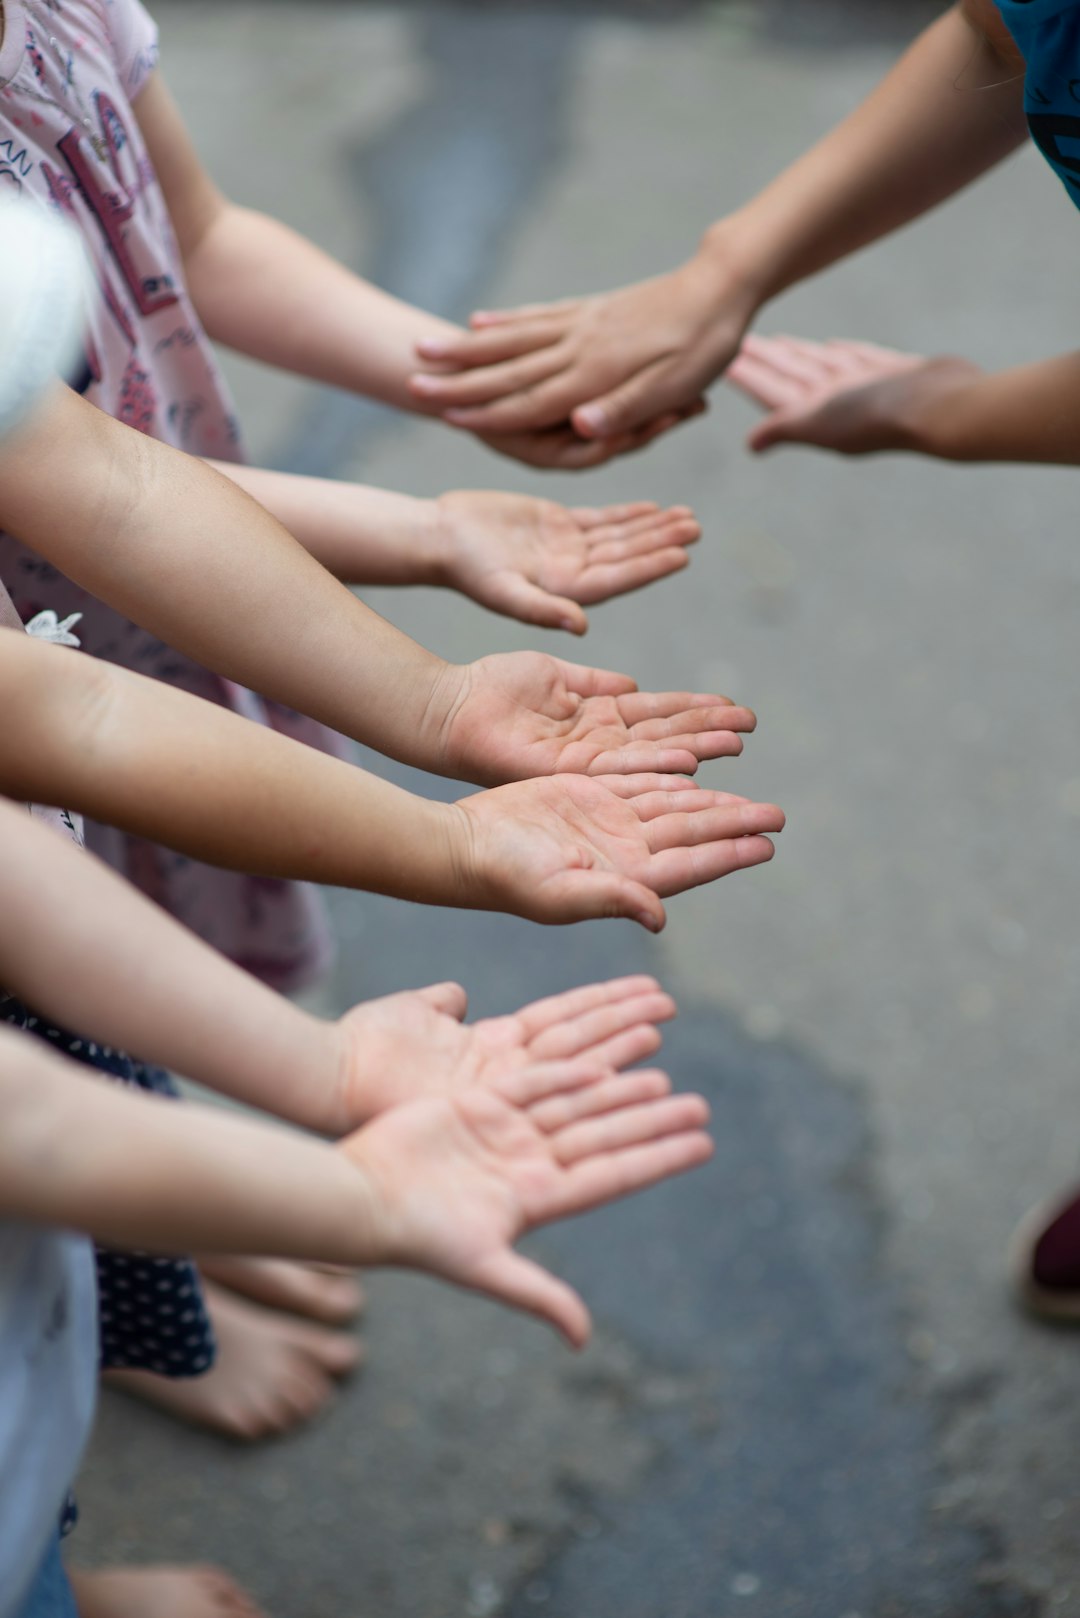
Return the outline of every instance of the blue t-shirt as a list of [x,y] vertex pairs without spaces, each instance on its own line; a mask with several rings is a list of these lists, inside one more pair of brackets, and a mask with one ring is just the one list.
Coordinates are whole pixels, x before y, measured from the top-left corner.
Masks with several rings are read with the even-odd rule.
[[1080,208],[1080,0],[995,0],[1000,12],[1026,62],[1025,91],[1025,111],[1033,140],[1062,181],[1075,204]]

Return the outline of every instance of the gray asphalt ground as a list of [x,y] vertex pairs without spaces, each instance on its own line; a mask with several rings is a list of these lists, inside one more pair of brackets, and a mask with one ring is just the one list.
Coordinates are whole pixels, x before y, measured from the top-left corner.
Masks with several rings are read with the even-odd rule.
[[[722,690],[757,707],[761,725],[742,761],[707,776],[785,805],[790,822],[773,866],[674,901],[659,941],[614,923],[551,934],[511,921],[335,896],[344,959],[327,1004],[455,975],[484,1012],[630,968],[657,971],[684,1006],[666,1053],[677,1079],[712,1096],[719,1154],[707,1172],[535,1243],[595,1304],[597,1343],[576,1361],[539,1328],[415,1278],[373,1278],[368,1370],[313,1431],[246,1453],[108,1400],[82,1491],[85,1556],[221,1560],[281,1618],[858,1618],[1080,1614],[1080,1333],[1047,1331],[1015,1315],[1004,1280],[1004,1248],[1017,1217],[1078,1172],[1080,661],[1076,474],[744,455],[747,405],[719,390],[712,414],[636,460],[579,480],[540,480],[434,424],[409,422],[245,365],[231,368],[257,458],[430,494],[455,486],[534,488],[590,501],[642,497],[695,503],[707,530],[687,574],[597,612],[583,655],[653,685]],[[742,199],[856,102],[927,13],[918,4],[762,0],[704,6],[255,4],[159,3],[167,71],[219,179],[237,196],[278,213],[395,290],[445,310],[609,286],[666,266],[691,249],[703,224]],[[760,329],[862,337],[1004,365],[1074,345],[1078,220],[1031,151],[926,223],[783,300]],[[411,634],[458,660],[541,640],[448,595],[419,591],[371,599]]]

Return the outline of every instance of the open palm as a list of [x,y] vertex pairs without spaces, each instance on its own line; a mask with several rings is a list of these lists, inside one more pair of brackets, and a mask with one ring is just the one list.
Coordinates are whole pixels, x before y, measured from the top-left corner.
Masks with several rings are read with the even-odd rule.
[[867,343],[844,340],[816,342],[786,336],[764,337],[748,336],[727,374],[729,382],[767,412],[748,437],[748,447],[758,454],[781,444],[801,444],[852,456],[918,447],[917,425],[923,413],[959,387],[982,374],[978,365],[949,355],[929,359]]
[[632,1193],[704,1163],[711,1154],[707,1105],[698,1095],[668,1096],[666,1080],[656,1099],[636,1102],[626,1080],[592,1064],[563,1063],[525,1068],[491,1084],[470,1086],[451,1097],[418,1101],[388,1111],[341,1146],[371,1180],[384,1262],[425,1270],[552,1322],[573,1346],[582,1346],[589,1336],[589,1317],[581,1298],[541,1267],[515,1252],[513,1244],[528,1231]]
[[[344,1042],[343,1086],[337,1134],[343,1134],[387,1108],[424,1096],[451,1094],[472,1084],[490,1082],[532,1064],[585,1056],[616,1071],[656,1054],[662,1040],[656,1025],[675,1016],[675,1004],[653,977],[641,975],[580,988],[535,1002],[513,1014],[464,1024],[468,1001],[464,989],[450,982],[365,1002],[348,1012],[338,1025]],[[655,1095],[658,1076],[634,1075],[632,1082],[641,1101]]]
[[469,850],[464,903],[515,913],[543,923],[565,923],[603,917],[627,917],[656,932],[666,920],[660,899],[771,859],[774,849],[769,835],[781,831],[785,816],[777,807],[687,785],[674,778],[646,774],[593,779],[568,774],[517,783],[462,799],[455,807],[465,819],[463,843]]
[[740,733],[754,730],[755,715],[721,696],[686,692],[640,693],[630,677],[574,664],[539,653],[497,654],[451,670],[441,713],[433,717],[442,773],[486,785],[566,772],[588,774],[659,772],[693,774],[701,761],[741,753]]
[[553,501],[494,491],[454,491],[438,500],[445,538],[447,582],[487,607],[523,621],[583,634],[589,625],[583,607],[641,588],[687,566],[686,547],[700,538],[700,527],[687,507],[662,508],[646,502],[601,508],[567,508]]

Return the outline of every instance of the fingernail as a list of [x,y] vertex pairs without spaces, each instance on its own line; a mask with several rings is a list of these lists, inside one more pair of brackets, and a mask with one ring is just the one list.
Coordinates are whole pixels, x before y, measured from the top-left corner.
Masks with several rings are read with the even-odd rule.
[[438,359],[444,357],[449,351],[449,344],[445,340],[425,339],[416,344],[418,351],[426,357]]
[[432,393],[438,391],[440,384],[440,379],[423,373],[411,377],[411,385],[417,391],[424,393]]
[[658,933],[660,929],[657,919],[649,913],[641,912],[636,918],[641,925],[654,934]]
[[606,413],[600,406],[588,405],[574,412],[575,420],[591,430],[599,431],[607,425]]

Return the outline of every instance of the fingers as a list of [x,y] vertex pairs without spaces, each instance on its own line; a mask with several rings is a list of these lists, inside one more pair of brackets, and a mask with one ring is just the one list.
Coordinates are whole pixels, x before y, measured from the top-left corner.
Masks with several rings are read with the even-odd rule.
[[659,933],[666,924],[666,915],[659,897],[652,887],[610,871],[598,871],[575,868],[564,871],[560,877],[552,879],[535,895],[526,913],[534,919],[552,924],[597,919],[630,919],[653,933]]
[[[580,402],[570,413],[571,422],[577,432],[584,438],[603,438],[641,428],[668,412],[678,412],[697,401],[696,389],[692,399],[681,398],[674,378],[664,374],[669,371],[667,358],[662,358],[647,365],[626,382],[603,396]],[[581,384],[572,366],[564,375],[563,386],[571,401],[576,387],[577,399],[581,399]]]
[[609,1068],[590,1055],[573,1061],[537,1062],[492,1080],[489,1087],[515,1106],[529,1108],[560,1095],[587,1088],[603,1081],[612,1076]]
[[464,367],[487,367],[549,345],[559,340],[565,328],[565,320],[545,312],[529,318],[513,317],[454,335],[420,340],[415,350],[422,359],[435,363]]
[[672,1019],[676,1013],[674,1001],[663,991],[658,989],[639,994],[617,1003],[599,1007],[572,1020],[564,1020],[538,1034],[530,1044],[530,1057],[544,1061],[566,1059],[586,1053],[594,1054],[597,1047],[629,1028],[656,1024]]
[[807,391],[803,385],[775,369],[772,364],[748,355],[740,355],[726,372],[726,379],[754,402],[771,411],[793,407],[802,404]]
[[816,441],[808,429],[808,424],[813,418],[813,413],[801,408],[776,411],[754,427],[747,435],[746,446],[751,453],[761,455],[779,445],[797,443],[811,444]]
[[536,303],[500,310],[477,310],[470,316],[469,327],[473,330],[480,330],[497,325],[511,324],[520,320],[530,320],[548,317],[565,321],[580,311],[584,300],[580,298],[568,298],[546,303]]
[[567,1171],[559,1195],[547,1217],[551,1219],[568,1217],[596,1208],[619,1198],[636,1193],[674,1176],[701,1166],[713,1156],[713,1145],[708,1135],[698,1129],[608,1155],[583,1160]]
[[775,850],[770,838],[764,835],[744,835],[694,846],[673,849],[653,856],[648,864],[648,880],[658,894],[668,897],[772,860]]
[[[625,524],[641,518],[658,515],[661,509],[657,502],[642,501],[609,506],[604,508],[582,507],[570,508],[570,514],[583,530],[590,531],[594,529]],[[689,511],[689,507],[670,508],[680,513]]]
[[650,554],[619,563],[587,567],[578,584],[577,595],[584,604],[593,605],[640,589],[685,569],[691,560],[682,546],[693,542],[687,539],[676,547],[654,550]]
[[701,527],[691,511],[684,507],[650,514],[632,521],[597,525],[591,530],[587,530],[589,563],[619,562],[642,555],[653,549],[693,543],[701,537]]
[[642,703],[637,696],[619,704],[620,711],[630,726],[630,733],[635,741],[671,741],[678,737],[679,745],[690,745],[687,738],[716,731],[735,732],[752,732],[756,726],[756,717],[751,710],[717,699],[709,703],[686,707],[675,707],[682,700],[680,694],[672,694],[669,705],[674,711],[636,722],[629,720],[627,709],[631,712],[641,711]]
[[504,1249],[481,1262],[468,1276],[466,1283],[474,1290],[554,1325],[571,1347],[579,1349],[585,1346],[591,1333],[591,1321],[584,1303],[576,1292],[533,1261],[509,1249]]
[[635,691],[619,697],[618,707],[620,715],[628,726],[638,727],[653,719],[665,720],[703,710],[722,711],[723,727],[744,731],[752,731],[756,726],[756,716],[747,708],[738,706],[721,694],[683,692],[643,693]]
[[417,993],[437,1010],[452,1017],[459,1022],[464,1019],[468,1008],[468,999],[466,990],[459,984],[452,982],[446,982],[422,988]]
[[688,782],[684,775],[676,773],[666,774],[645,772],[609,775],[593,777],[609,791],[621,799],[635,802],[646,795],[679,793],[696,794],[702,790],[694,782]]
[[633,798],[631,805],[641,822],[649,822],[661,816],[675,817],[679,815],[694,813],[707,809],[732,809],[738,806],[749,804],[751,800],[736,795],[704,789],[681,781],[681,790],[645,791]]
[[803,394],[820,387],[822,383],[831,379],[838,367],[838,355],[832,355],[825,345],[783,336],[770,338],[749,337],[743,341],[746,356],[761,364],[768,365],[776,375],[798,386]]
[[557,1023],[584,1016],[596,1009],[662,990],[658,981],[649,975],[637,974],[581,987],[531,1003],[515,1014],[528,1039]]
[[572,599],[552,594],[520,574],[505,572],[489,582],[485,604],[517,620],[580,635],[585,634],[588,628],[588,619],[580,604]]
[[[486,425],[489,430],[500,430],[493,411],[483,418],[477,409],[510,396],[534,392],[539,385],[560,374],[565,369],[566,357],[560,346],[544,346],[539,351],[480,368],[448,374],[420,373],[410,377],[409,388],[414,395],[450,414],[450,419],[463,426]],[[530,425],[553,425],[566,416],[564,411],[553,415],[550,420],[530,422]]]
[[663,1040],[660,1030],[654,1025],[638,1025],[614,1036],[609,1040],[596,1045],[590,1053],[593,1058],[600,1061],[617,1073],[636,1064],[653,1058],[661,1048]]
[[593,1085],[540,1102],[530,1110],[530,1118],[535,1125],[546,1133],[555,1133],[573,1124],[617,1109],[659,1100],[671,1094],[671,1081],[666,1074],[658,1070],[643,1070],[625,1074],[616,1074]]
[[575,664],[557,658],[559,670],[570,691],[583,696],[606,696],[624,697],[637,692],[637,684],[631,677],[614,672]]
[[588,1158],[648,1143],[669,1136],[699,1130],[708,1122],[709,1110],[704,1098],[694,1095],[677,1095],[628,1106],[571,1124],[551,1136],[552,1149],[559,1162],[567,1167]]
[[620,775],[648,770],[660,770],[671,775],[695,775],[698,765],[706,759],[735,759],[743,750],[742,738],[735,727],[725,725],[723,730],[690,730],[653,741],[641,738],[636,730],[631,731],[631,741],[597,754],[588,766],[587,775]]
[[582,439],[569,427],[560,425],[548,429],[515,433],[478,433],[478,437],[494,451],[536,468],[575,471],[595,468],[638,445],[634,435],[624,435],[615,439],[590,442]]
[[744,803],[736,806],[711,808],[705,807],[696,812],[662,814],[646,823],[646,839],[651,852],[657,854],[674,849],[698,847],[739,837],[779,833],[784,823],[783,813],[776,806],[753,803]]
[[[586,772],[590,775],[609,775],[625,772],[633,774],[652,771],[693,776],[699,768],[699,755],[689,747],[662,747],[656,744],[641,743],[628,745],[598,754],[588,766]],[[730,750],[733,755],[741,751],[741,743],[737,737],[731,737],[732,746]]]

